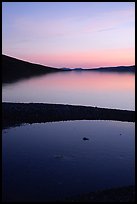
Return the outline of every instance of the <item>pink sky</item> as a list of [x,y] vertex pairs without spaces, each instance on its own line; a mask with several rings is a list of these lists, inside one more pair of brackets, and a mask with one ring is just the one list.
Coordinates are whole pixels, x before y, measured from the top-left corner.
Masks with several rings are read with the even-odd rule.
[[133,65],[135,61],[135,52],[133,49],[129,48],[123,49],[124,48],[121,49],[113,49],[101,51],[95,51],[84,53],[86,52],[80,53],[82,52],[72,53],[65,53],[67,54],[61,53],[56,54],[38,55],[28,55],[30,56],[23,55],[19,55],[20,60],[21,59],[25,59],[25,60],[40,64],[53,66],[54,67],[72,67],[72,68],[79,67],[83,67],[87,68],[94,67],[99,67],[104,66],[106,67],[111,65],[112,66],[122,66],[124,61],[124,65],[128,66],[129,65]]
[[3,54],[36,63],[56,67],[68,67],[72,68],[77,67],[86,68],[125,65],[131,65],[135,64],[135,4],[132,2],[87,2],[83,3],[77,2],[52,3],[42,2],[19,3],[13,2],[2,2],[2,50]]

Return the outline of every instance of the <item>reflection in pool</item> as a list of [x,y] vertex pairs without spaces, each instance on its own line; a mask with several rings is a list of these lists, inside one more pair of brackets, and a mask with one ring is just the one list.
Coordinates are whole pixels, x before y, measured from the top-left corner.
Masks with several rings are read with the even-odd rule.
[[[3,201],[40,201],[44,201],[60,199],[66,197],[77,194],[92,191],[99,189],[105,189],[111,187],[117,187],[135,184],[134,183],[134,144],[135,136],[134,123],[128,122],[106,121],[84,121],[53,122],[38,124],[26,125],[3,130],[3,134],[2,143],[3,147],[2,151],[3,161]],[[83,140],[84,137],[88,138],[90,140]]]

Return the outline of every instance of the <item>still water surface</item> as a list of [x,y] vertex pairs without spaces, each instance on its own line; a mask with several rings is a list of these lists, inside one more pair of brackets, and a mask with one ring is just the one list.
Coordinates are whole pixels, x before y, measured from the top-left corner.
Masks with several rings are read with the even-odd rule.
[[135,75],[127,73],[114,73],[84,72],[72,71],[70,72],[64,72],[48,74],[41,76],[33,78],[27,79],[10,84],[5,84],[2,89],[2,98],[3,102],[30,102],[37,103],[35,102],[41,103],[39,102],[46,103],[57,103],[66,104],[83,105],[103,107],[123,109],[130,110],[135,110]]
[[[3,201],[39,201],[37,202],[57,199],[86,192],[113,187],[119,187],[134,184],[135,152],[134,141],[135,143],[135,124],[130,122],[106,121],[82,121],[53,122],[20,126],[4,130],[2,134],[2,143],[3,191]],[[83,136],[89,138],[89,140],[83,140]]]

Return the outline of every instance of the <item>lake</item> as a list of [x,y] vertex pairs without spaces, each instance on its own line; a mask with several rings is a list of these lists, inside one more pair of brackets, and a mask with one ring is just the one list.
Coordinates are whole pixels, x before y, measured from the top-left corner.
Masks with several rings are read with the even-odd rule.
[[135,110],[135,74],[129,73],[115,73],[107,72],[107,73],[84,71],[71,71],[69,72],[61,72],[57,73],[47,74],[40,76],[27,79],[21,80],[15,83],[4,84],[2,88],[2,101],[5,102],[26,102],[24,103],[30,102],[37,103],[35,102],[42,103],[51,103],[79,105],[96,106],[101,107],[122,109],[131,110]]
[[[59,199],[86,192],[114,187],[118,187],[130,185],[134,185],[135,175],[135,123],[130,122],[108,121],[84,121],[51,122],[47,123],[35,124],[30,125],[26,124],[22,126],[3,130],[2,135],[2,168],[3,172],[2,176],[3,192],[3,201],[10,202],[22,201],[27,202],[41,202]],[[40,84],[40,87],[45,85],[46,79],[43,78],[41,82],[44,80],[44,85]],[[83,137],[87,137],[89,140],[83,140]],[[41,79],[33,79],[39,81]]]
[[[2,130],[2,169],[3,201],[10,202],[22,201],[23,202],[41,202],[60,199],[78,194],[115,187],[134,185],[135,175],[135,123],[130,122],[82,120],[81,121],[51,122],[46,123],[26,124],[22,126],[14,127]],[[69,71],[71,72],[62,72],[47,74],[18,81],[11,83],[3,84],[2,89],[2,102],[49,103],[94,106],[119,109],[131,110],[135,110],[135,74],[127,73],[115,73],[107,72],[103,73],[97,72]],[[82,140],[86,136],[89,140]]]

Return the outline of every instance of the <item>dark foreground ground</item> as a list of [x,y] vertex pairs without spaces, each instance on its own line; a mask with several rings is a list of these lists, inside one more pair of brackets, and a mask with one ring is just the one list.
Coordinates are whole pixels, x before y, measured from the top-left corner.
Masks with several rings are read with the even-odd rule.
[[[99,108],[95,107],[77,106],[69,105],[53,104],[31,103],[27,104],[23,103],[2,103],[2,125],[3,129],[13,126],[20,125],[24,123],[36,123],[53,121],[72,120],[113,120],[122,121],[135,122],[135,111],[120,110],[116,109]],[[94,192],[89,193],[69,198],[69,197],[63,200],[55,202],[135,202],[135,190],[134,186],[128,186],[130,187],[125,187],[107,190]]]
[[37,123],[53,121],[57,121],[76,120],[112,120],[123,121],[134,122],[135,120],[135,111],[131,111],[114,109],[101,108],[84,106],[67,105],[59,104],[53,104],[31,103],[8,103],[4,102],[3,104],[2,102],[2,124],[3,128],[7,128],[7,127],[19,125],[23,123]]
[[133,186],[129,186],[127,187],[116,188],[100,191],[99,191],[88,193],[81,195],[66,199],[66,200],[59,202],[84,202],[82,203],[89,202],[135,202],[135,187]]

